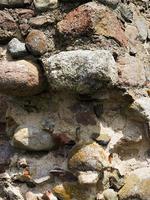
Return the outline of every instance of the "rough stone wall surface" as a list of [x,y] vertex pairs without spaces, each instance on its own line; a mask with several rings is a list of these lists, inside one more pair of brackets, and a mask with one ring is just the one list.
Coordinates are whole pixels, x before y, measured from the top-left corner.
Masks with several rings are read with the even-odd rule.
[[137,200],[150,200],[150,0],[144,0],[40,0],[0,0],[0,7],[0,200]]

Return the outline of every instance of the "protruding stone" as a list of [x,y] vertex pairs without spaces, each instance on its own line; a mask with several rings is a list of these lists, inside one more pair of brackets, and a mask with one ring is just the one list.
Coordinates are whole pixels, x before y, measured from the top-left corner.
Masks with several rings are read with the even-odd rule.
[[38,30],[32,30],[28,35],[26,39],[26,44],[27,48],[33,55],[37,56],[44,55],[42,54],[46,53],[47,49],[47,39],[44,33]]
[[94,143],[80,145],[79,147],[77,144],[77,146],[73,148],[72,152],[70,154],[68,164],[69,169],[76,172],[77,171],[100,171],[105,167],[109,166],[108,159],[103,148],[101,146],[94,142]]
[[47,77],[51,87],[53,90],[57,90],[59,91],[64,89],[69,91],[70,90],[73,92],[82,93],[80,94],[92,93],[96,91],[101,88],[104,84],[110,85],[114,85],[117,81],[118,78],[117,69],[115,62],[113,57],[109,51],[101,50],[92,51],[88,50],[78,50],[74,51],[70,51],[62,52],[58,54],[54,55],[47,59],[43,61],[44,66]]
[[34,127],[19,127],[14,135],[13,140],[13,146],[15,146],[17,148],[33,151],[39,151],[50,150],[54,146],[51,135],[48,133],[40,130]]
[[14,61],[9,62],[5,61],[4,61],[0,63],[0,92],[5,94],[17,96],[29,96],[34,95],[41,92],[44,88],[45,83],[44,82],[45,80],[41,71],[37,66],[29,62],[24,60],[14,62]]
[[8,44],[8,49],[10,53],[12,56],[12,57],[17,58],[22,57],[26,55],[27,55],[27,51],[26,48],[25,43],[21,42],[16,38],[13,38]]
[[84,4],[78,7],[74,10],[67,14],[64,19],[57,24],[57,26],[59,33],[65,36],[69,36],[74,37],[86,34],[87,36],[87,33],[92,34],[90,33],[95,33],[98,35],[102,35],[106,37],[111,38],[110,37],[117,41],[121,46],[126,46],[128,45],[128,41],[121,26],[121,25],[116,16],[113,12],[106,7],[102,5],[98,4],[94,2],[89,2],[91,3]]

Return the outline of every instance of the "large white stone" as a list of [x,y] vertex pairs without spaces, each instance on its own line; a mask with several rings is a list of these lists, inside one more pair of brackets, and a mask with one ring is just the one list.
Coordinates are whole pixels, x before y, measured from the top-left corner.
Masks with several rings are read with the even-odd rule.
[[117,82],[118,78],[117,69],[115,61],[112,55],[109,51],[103,50],[97,50],[93,51],[89,50],[78,50],[74,51],[65,51],[52,56],[49,58],[45,60],[43,58],[43,62],[46,74],[51,87],[55,90],[60,90],[65,89],[77,92],[78,93],[92,93],[96,91],[102,87],[103,86],[109,84],[113,85]]

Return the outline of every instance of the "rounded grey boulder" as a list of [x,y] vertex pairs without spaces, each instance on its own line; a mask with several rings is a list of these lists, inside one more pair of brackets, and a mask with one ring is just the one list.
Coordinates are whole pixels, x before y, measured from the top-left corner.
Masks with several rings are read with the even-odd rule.
[[68,90],[82,94],[87,94],[95,92],[103,86],[108,85],[113,85],[117,82],[118,78],[117,67],[114,59],[112,55],[109,51],[105,50],[97,50],[93,51],[89,50],[78,50],[74,51],[65,51],[52,56],[50,58],[43,60],[43,63],[48,80],[52,89],[55,90]]

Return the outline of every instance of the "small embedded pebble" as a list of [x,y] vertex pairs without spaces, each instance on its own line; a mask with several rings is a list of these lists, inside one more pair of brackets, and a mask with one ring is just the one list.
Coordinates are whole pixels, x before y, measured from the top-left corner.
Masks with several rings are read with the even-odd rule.
[[17,38],[13,38],[8,44],[8,50],[10,53],[12,57],[17,58],[22,57],[26,55],[27,55],[27,50],[25,44],[26,43],[20,42]]
[[103,146],[107,146],[110,141],[111,138],[110,137],[107,133],[101,133],[99,136],[97,133],[93,133],[92,135],[92,139],[98,143],[98,144]]
[[17,163],[18,168],[26,168],[28,166],[27,162],[25,158],[21,158],[23,159],[19,159]]

